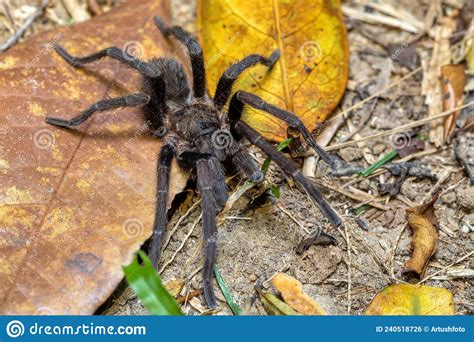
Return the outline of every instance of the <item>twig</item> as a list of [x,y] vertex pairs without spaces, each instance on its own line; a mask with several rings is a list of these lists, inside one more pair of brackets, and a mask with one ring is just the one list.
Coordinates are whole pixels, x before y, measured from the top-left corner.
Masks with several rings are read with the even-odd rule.
[[412,33],[419,33],[420,30],[411,23],[395,18],[384,15],[377,13],[369,13],[361,11],[357,9],[342,5],[342,9],[344,14],[358,20],[373,24],[381,24],[397,28],[399,28]]
[[348,263],[347,261],[348,273],[347,279],[348,284],[348,288],[347,297],[348,305],[347,310],[348,314],[351,314],[352,304],[352,259],[351,248],[352,246],[349,233],[347,229],[347,224],[344,224],[344,230],[346,238],[347,245]]
[[397,80],[391,83],[384,88],[379,91],[376,92],[370,96],[346,109],[336,115],[329,120],[332,120],[338,118],[345,115],[353,110],[358,108],[365,104],[367,102],[377,97],[378,97],[390,89],[399,84],[403,81],[423,70],[422,67],[419,67]]
[[389,262],[390,266],[390,274],[391,278],[395,278],[394,269],[394,261],[397,249],[402,236],[408,226],[408,223],[405,223],[402,227],[398,235],[394,245],[390,254],[390,258]]
[[455,184],[447,188],[440,193],[440,197],[448,192],[452,191],[453,190],[459,186],[463,182],[468,178],[464,177],[463,177]]
[[401,126],[400,127],[362,138],[357,140],[354,140],[347,142],[330,146],[323,148],[327,151],[331,151],[340,149],[345,147],[355,145],[364,142],[391,135],[411,128],[420,126],[431,121],[445,117],[464,108],[468,107],[474,104],[474,101],[471,102],[444,112],[434,116],[429,117]]
[[98,5],[97,0],[88,0],[88,6],[91,11],[94,15],[98,15],[102,14],[102,10],[100,6]]
[[201,200],[200,198],[199,200],[194,203],[178,220],[175,224],[167,239],[163,245],[162,250],[165,250],[169,243],[172,237],[181,224],[188,215],[200,204]]
[[312,233],[300,222],[295,218],[293,217],[291,213],[286,210],[281,203],[277,205],[278,208],[289,217],[309,235]]
[[449,177],[452,173],[452,168],[447,168],[441,175],[438,180],[437,182],[423,198],[420,203],[420,205],[424,204],[427,200],[431,199],[432,195],[440,189],[442,185]]
[[176,251],[175,251],[170,260],[167,261],[162,267],[159,272],[161,274],[165,269],[168,265],[172,263],[179,252],[185,245],[188,239],[189,239],[195,228],[201,219],[202,217],[202,213],[195,221],[193,224],[193,225],[186,236],[183,240],[181,244]]
[[356,200],[360,202],[363,202],[373,207],[386,211],[390,209],[390,208],[382,204],[376,203],[377,198],[374,197],[358,189],[359,195],[343,190],[340,188],[327,183],[326,183],[315,181],[318,185],[326,188],[340,193],[349,198]]
[[[379,169],[372,174],[367,177],[368,178],[359,177],[351,180],[344,184],[341,188],[342,189],[343,189],[349,186],[362,181],[366,179],[369,179],[380,175],[390,171],[387,169]],[[415,158],[424,156],[438,152],[438,149],[430,149],[432,150],[423,151],[409,155],[404,158],[397,160],[393,161],[394,165],[396,163],[403,163]]]
[[32,15],[30,15],[23,25],[16,31],[14,35],[7,39],[0,47],[0,51],[5,51],[14,45],[20,38],[37,17],[40,16],[48,4],[49,0],[42,0],[41,4],[40,4]]
[[376,98],[373,102],[371,107],[362,118],[355,129],[351,132],[350,132],[348,136],[344,137],[344,139],[342,142],[348,141],[354,137],[354,135],[358,134],[359,131],[365,126],[372,115],[378,102]]
[[443,268],[426,277],[422,280],[419,281],[418,284],[421,284],[426,281],[442,272],[459,263],[471,256],[473,253],[474,255],[474,251],[471,251],[459,259]]

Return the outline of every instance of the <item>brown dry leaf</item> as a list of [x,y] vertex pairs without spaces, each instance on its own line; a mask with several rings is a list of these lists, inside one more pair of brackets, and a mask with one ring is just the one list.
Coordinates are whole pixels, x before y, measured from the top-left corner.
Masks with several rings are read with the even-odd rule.
[[309,315],[327,315],[326,311],[313,299],[302,291],[302,284],[296,279],[283,273],[279,273],[273,277],[272,282],[275,287],[280,293],[285,302],[298,312],[302,314]]
[[[451,52],[449,38],[455,30],[455,22],[450,18],[444,17],[440,19],[440,24],[434,27],[435,37],[433,50],[430,58],[427,56],[421,59],[423,68],[423,79],[421,92],[425,97],[425,104],[428,105],[428,116],[433,116],[442,112],[442,106],[441,85],[439,81],[441,77],[441,66],[449,64],[451,60]],[[437,147],[441,146],[444,142],[443,123],[442,119],[431,121],[429,134],[430,142],[434,143]]]
[[411,258],[405,263],[405,268],[403,273],[411,276],[413,274],[418,277],[422,277],[423,276],[431,256],[435,253],[437,247],[438,233],[436,226],[437,222],[433,206],[439,195],[435,195],[428,203],[415,207],[406,209],[407,221],[413,232],[412,243],[412,248],[413,250]]
[[455,312],[452,293],[446,289],[423,285],[399,284],[389,286],[385,288],[376,295],[365,311],[365,315],[454,315]]
[[[242,76],[235,88],[248,91],[257,94],[270,103],[295,113],[301,118],[309,130],[313,130],[319,122],[324,121],[338,103],[344,92],[348,76],[349,60],[348,42],[339,0],[301,0],[291,1],[281,0],[270,2],[266,0],[247,1],[231,0],[201,0],[198,5],[198,15],[197,20],[198,32],[205,56],[210,91],[213,93],[219,78],[228,66],[250,54],[260,54],[267,57],[278,47],[282,55],[269,74],[267,66],[256,66]],[[247,110],[242,118],[248,122],[268,139],[279,141],[287,138],[287,126],[276,118],[262,112]]]
[[[84,55],[110,46],[127,47],[144,58],[161,55],[170,47],[154,26],[152,16],[166,14],[167,5],[158,1],[148,0],[129,3],[91,21],[68,27],[62,27],[34,37],[1,55],[0,65],[0,126],[2,135],[0,153],[0,232],[0,314],[92,314],[97,307],[106,300],[123,277],[122,266],[131,262],[136,251],[150,235],[155,206],[156,160],[161,142],[144,134],[145,126],[137,109],[124,109],[97,115],[74,131],[57,128],[43,123],[46,115],[70,118],[96,101],[136,91],[139,79],[137,73],[107,58],[82,70],[72,68],[53,51],[52,44],[58,41],[73,54]],[[175,165],[170,190],[170,198],[184,186],[186,177]]]
[[[443,111],[448,111],[460,106],[463,104],[463,98],[464,88],[466,84],[466,79],[464,66],[460,64],[449,64],[441,67],[443,102]],[[456,127],[456,121],[459,116],[461,111],[460,110],[445,118],[444,123],[444,137],[445,141],[450,141]]]
[[183,279],[174,279],[165,283],[164,285],[168,291],[173,297],[177,297],[181,292],[185,284],[185,283]]

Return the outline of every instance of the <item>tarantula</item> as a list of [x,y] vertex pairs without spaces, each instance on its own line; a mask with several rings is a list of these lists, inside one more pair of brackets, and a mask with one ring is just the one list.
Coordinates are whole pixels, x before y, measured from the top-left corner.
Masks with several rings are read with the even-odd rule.
[[74,57],[59,45],[55,45],[56,52],[72,66],[80,67],[105,57],[109,57],[123,63],[139,72],[143,78],[141,92],[110,99],[101,100],[70,120],[47,116],[46,123],[68,128],[81,124],[95,113],[121,107],[140,106],[154,136],[164,140],[157,162],[157,199],[152,238],[149,253],[154,265],[158,266],[160,252],[167,223],[167,200],[171,162],[174,157],[183,168],[192,169],[197,178],[197,185],[201,196],[202,226],[205,260],[203,270],[203,285],[206,304],[211,308],[217,306],[212,286],[212,269],[216,254],[216,244],[217,236],[216,215],[218,209],[225,204],[228,198],[223,163],[229,161],[252,181],[261,183],[263,175],[255,160],[249,155],[243,143],[243,138],[259,148],[279,166],[286,175],[293,178],[310,196],[334,227],[341,225],[341,219],[326,201],[314,184],[304,177],[297,167],[249,125],[240,119],[245,105],[267,112],[285,122],[300,133],[305,140],[325,162],[332,164],[334,159],[318,146],[300,119],[293,114],[267,103],[256,95],[243,91],[235,92],[230,101],[227,114],[222,110],[229,99],[234,82],[245,70],[259,63],[271,68],[279,57],[279,50],[274,51],[268,58],[255,54],[246,57],[229,67],[220,78],[213,99],[207,93],[204,61],[202,50],[196,38],[178,26],[168,27],[160,17],[154,17],[155,23],[164,36],[173,36],[186,47],[190,57],[193,81],[191,89],[182,65],[174,59],[159,58],[143,61],[116,47],[111,47],[85,57]]

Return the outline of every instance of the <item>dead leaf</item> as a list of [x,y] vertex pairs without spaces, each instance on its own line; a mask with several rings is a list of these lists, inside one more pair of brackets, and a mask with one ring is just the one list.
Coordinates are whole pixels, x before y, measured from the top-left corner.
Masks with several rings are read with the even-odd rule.
[[[155,203],[156,161],[161,142],[144,134],[145,126],[137,109],[125,109],[98,115],[74,131],[61,129],[45,124],[45,115],[69,118],[100,99],[121,95],[136,90],[139,79],[135,72],[107,58],[83,70],[73,68],[58,56],[51,47],[58,41],[73,54],[84,55],[110,46],[127,47],[144,59],[161,55],[170,48],[154,26],[152,16],[165,14],[167,6],[159,1],[149,0],[129,3],[93,20],[68,27],[62,27],[34,37],[3,54],[0,63],[0,126],[2,134],[0,153],[0,222],[0,313],[5,314],[92,314],[109,296],[123,277],[122,266],[131,262],[136,251],[151,234]],[[170,190],[170,198],[184,186],[187,177],[175,167]]]
[[[441,66],[449,64],[451,60],[451,52],[449,38],[455,30],[455,23],[451,18],[444,17],[439,18],[440,24],[434,27],[435,36],[434,45],[432,52],[431,57],[425,56],[421,58],[423,69],[423,79],[421,92],[425,97],[425,104],[428,105],[428,116],[434,116],[442,112],[442,106],[441,85],[439,81],[441,77]],[[442,145],[444,141],[442,119],[431,121],[429,135],[430,141],[438,147]]]
[[183,279],[174,279],[165,283],[164,285],[168,291],[173,297],[177,297],[181,292],[185,284],[185,283]]
[[401,284],[397,284],[386,287],[376,295],[365,311],[365,315],[454,315],[455,312],[452,293],[446,289],[423,285]]
[[302,284],[298,280],[283,273],[279,273],[273,277],[272,281],[274,286],[280,293],[285,302],[293,308],[298,312],[302,314],[309,315],[327,315],[326,311],[313,299],[305,293],[304,293],[302,289]]
[[411,258],[406,263],[403,273],[410,276],[415,274],[418,278],[423,276],[431,256],[435,253],[437,247],[438,233],[436,226],[437,222],[433,206],[439,195],[435,195],[428,203],[415,207],[406,209],[407,222],[413,231],[412,244],[412,248],[413,250]]
[[[260,54],[268,57],[276,48],[280,49],[281,57],[270,73],[265,66],[256,66],[244,75],[234,89],[247,90],[260,96],[270,103],[295,113],[299,116],[310,131],[314,130],[318,122],[323,122],[336,106],[343,95],[348,76],[348,62],[349,56],[347,34],[343,19],[339,0],[324,1],[320,0],[279,1],[269,2],[265,0],[252,1],[204,0],[198,3],[198,15],[197,20],[198,34],[204,50],[210,91],[214,91],[219,78],[228,66],[250,54]],[[268,114],[248,110],[242,118],[248,122],[268,139],[279,141],[287,139],[287,126]]]
[[[463,94],[466,81],[464,66],[460,64],[449,64],[441,67],[442,84],[443,102],[443,111],[448,111],[460,106],[463,104]],[[461,111],[459,110],[444,119],[444,137],[445,141],[450,141],[456,127],[456,121],[459,116]]]

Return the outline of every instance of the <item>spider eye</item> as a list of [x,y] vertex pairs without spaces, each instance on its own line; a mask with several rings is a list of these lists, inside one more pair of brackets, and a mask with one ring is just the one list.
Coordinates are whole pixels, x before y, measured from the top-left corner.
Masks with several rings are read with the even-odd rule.
[[202,122],[198,122],[200,123],[198,124],[200,129],[203,130],[207,130],[209,127],[210,129],[210,127],[209,123],[204,122],[200,121]]

